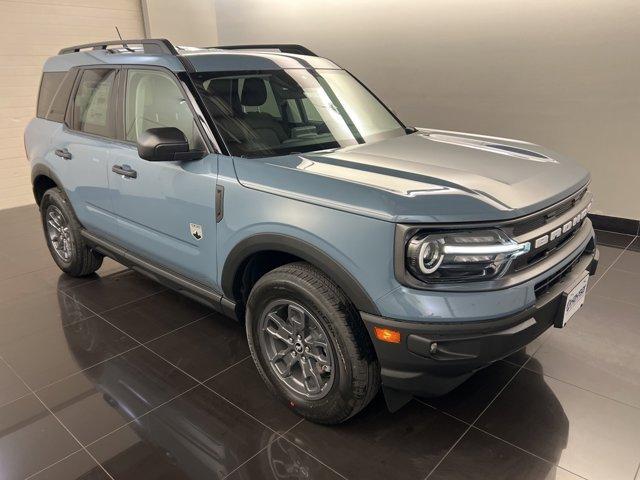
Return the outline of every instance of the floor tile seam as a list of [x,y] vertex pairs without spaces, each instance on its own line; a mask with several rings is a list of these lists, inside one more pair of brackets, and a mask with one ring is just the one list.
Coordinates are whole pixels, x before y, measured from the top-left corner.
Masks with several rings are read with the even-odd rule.
[[466,435],[470,431],[473,426],[469,424],[464,431],[457,439],[449,449],[445,453],[436,464],[428,473],[424,479],[424,480],[428,480],[449,455]]
[[87,450],[82,443],[65,424],[45,403],[40,397],[24,380],[5,360],[1,355],[0,360],[8,366],[13,372],[23,383],[31,392],[34,396],[48,412],[83,450],[90,456],[93,460],[104,472],[111,480],[115,480],[113,478],[100,462],[94,457],[92,453]]
[[234,403],[222,395],[206,385],[200,380],[166,358],[139,341],[121,329],[99,314],[95,314],[113,327],[119,330],[136,342],[141,346],[151,353],[175,368],[177,370],[187,376],[198,384],[206,388],[227,402],[231,405],[262,425],[273,432],[273,429],[257,418]]
[[268,443],[259,449],[256,453],[252,455],[230,471],[220,480],[224,480],[233,474],[247,464],[256,457],[266,450],[267,448],[280,439],[293,428],[303,421],[301,419],[294,425],[282,433],[276,432],[275,437],[271,439]]
[[[273,431],[273,429],[237,405],[232,402],[222,395],[210,388],[198,379],[153,350],[146,345],[143,344],[123,330],[118,327],[102,316],[96,313],[96,315],[112,326],[126,335],[148,351],[175,368],[177,370],[187,376],[198,384],[206,388],[236,408],[268,429]],[[91,309],[79,302],[84,307],[91,311]]]
[[[337,475],[345,480],[349,480],[346,476],[325,462],[320,459],[315,455],[311,452],[303,448],[287,438],[283,435],[280,437],[285,441],[312,458],[322,465],[330,470]],[[288,433],[300,424],[307,421],[303,419],[299,422],[286,433]]]
[[136,349],[140,348],[140,345],[136,345],[124,351],[109,357],[80,370],[74,372],[64,376],[51,382],[47,384],[33,389],[36,392],[41,392],[46,389],[51,387],[82,373],[84,373],[93,368],[115,359],[124,355]]
[[538,375],[542,375],[544,377],[549,378],[569,386],[574,387],[585,392],[595,395],[603,399],[612,401],[618,404],[638,410],[640,410],[640,407],[609,396],[575,384],[546,373],[537,371],[530,368],[525,368],[525,370]]
[[56,465],[66,460],[76,454],[80,452],[84,452],[84,448],[79,448],[79,449],[63,457],[41,469],[35,472],[28,475],[24,480],[28,480]]
[[203,382],[200,382],[204,384],[233,368],[239,365],[244,362],[248,359],[251,358],[251,355],[248,355],[226,367],[207,378],[201,381]]
[[[101,315],[113,312],[113,311],[140,301],[148,299],[152,297],[171,290],[167,288],[162,288],[162,289],[149,294],[144,295],[140,297],[134,299],[98,312]],[[84,285],[78,285],[79,287]],[[71,290],[77,287],[73,287]]]
[[272,432],[275,432],[275,430],[265,423],[241,407],[230,400],[225,396],[221,394],[215,390],[211,387],[201,382],[201,385],[237,409],[258,423]]
[[[86,371],[97,366],[115,359],[143,346],[147,343],[155,341],[159,338],[163,337],[208,317],[209,315],[208,315],[192,321],[187,324],[183,325],[163,334],[153,338],[141,344],[138,344],[124,351],[77,371],[65,376],[45,385],[34,389],[34,391],[39,392],[45,389]],[[111,325],[111,323],[105,320],[98,315],[92,315],[82,320],[66,325],[64,327],[76,324],[94,317],[105,321]],[[0,406],[1,407],[16,400],[13,400],[1,405]],[[211,378],[215,377],[218,374],[214,374]]]
[[558,464],[532,452],[522,447],[484,429],[473,424],[472,428],[492,437],[521,451],[549,464],[554,466],[585,480],[589,480],[589,479]]
[[621,250],[621,251],[611,264],[607,267],[601,276],[597,279],[593,285],[591,285],[587,292],[588,293],[604,278],[607,273],[618,261],[622,256],[628,249],[630,245],[634,242],[637,237],[638,236],[634,236],[631,241],[627,244],[625,248]]
[[[192,324],[204,319],[211,315],[211,314],[192,321],[187,324],[176,328],[157,337],[155,337],[141,344],[138,344],[124,351],[100,361],[89,366],[60,378],[43,386],[34,389],[34,391],[39,392],[79,374],[124,355],[128,353],[160,338],[173,333]],[[94,317],[99,318],[104,321],[107,321],[97,315],[91,315],[91,316],[73,323],[64,326],[76,325],[76,324]],[[17,400],[16,399],[0,405],[0,407],[4,406]],[[223,371],[210,376],[206,381],[213,378]],[[19,398],[30,395],[28,393]],[[226,368],[222,371],[235,365],[234,364]]]
[[419,398],[415,398],[416,401],[421,404],[447,416],[453,419],[462,423],[466,426],[472,426],[471,423],[455,415],[430,404],[424,400]]
[[192,320],[185,324],[175,328],[169,331],[152,338],[141,343],[144,345],[146,345],[172,334],[178,331],[186,328],[196,323],[216,315],[218,312],[211,312],[196,319]]
[[[113,430],[106,433],[86,444],[85,446],[89,447],[110,435],[122,429],[165,406],[178,398],[187,394],[197,388],[204,386],[200,381],[180,393],[175,395],[145,412],[131,419],[124,424],[119,426]],[[219,374],[223,373],[249,357],[244,357],[246,358],[222,370],[209,378],[211,379],[215,378]],[[138,346],[134,348],[140,348]]]
[[507,381],[480,413],[476,417],[471,424],[468,424],[468,426],[461,436],[458,438],[454,444],[431,470],[425,478],[424,480],[428,480],[458,444],[470,430],[490,407],[501,394],[512,382],[525,366],[531,358],[531,357],[525,361],[518,369]]
[[177,394],[157,405],[145,412],[131,419],[125,423],[108,432],[89,442],[84,445],[87,449],[109,436],[119,431],[153,413],[175,400],[189,393],[199,387],[201,385],[195,384],[178,394]]
[[[529,357],[518,369],[505,383],[495,395],[488,403],[485,407],[475,418],[471,424],[473,427],[481,417],[491,406],[496,400],[507,388],[513,381],[531,359],[533,357]],[[537,352],[540,347],[535,351]]]
[[14,399],[8,401],[4,403],[0,404],[0,409],[9,405],[25,398],[31,395],[31,394],[30,390],[29,392],[18,397]]

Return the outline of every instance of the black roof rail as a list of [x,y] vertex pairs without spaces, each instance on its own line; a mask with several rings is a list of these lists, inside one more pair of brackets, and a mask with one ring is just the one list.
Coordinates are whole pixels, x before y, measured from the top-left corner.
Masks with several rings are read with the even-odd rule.
[[127,49],[129,45],[142,45],[144,53],[157,54],[166,54],[178,56],[178,52],[172,43],[166,39],[135,39],[131,40],[119,40],[91,43],[67,47],[60,50],[58,54],[75,53],[85,49],[100,50],[105,50],[111,46],[121,46]]
[[316,54],[304,46],[295,44],[261,44],[259,45],[234,45],[210,47],[211,48],[230,50],[278,50],[283,53],[298,54],[312,56],[317,56]]

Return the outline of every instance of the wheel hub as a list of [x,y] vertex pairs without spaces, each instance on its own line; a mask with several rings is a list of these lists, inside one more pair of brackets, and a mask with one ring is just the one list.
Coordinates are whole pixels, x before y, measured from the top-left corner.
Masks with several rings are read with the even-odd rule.
[[326,331],[315,317],[302,306],[287,300],[279,300],[271,303],[266,309],[259,326],[259,342],[270,367],[280,382],[294,393],[309,399],[319,399],[327,394],[334,381],[333,352]]

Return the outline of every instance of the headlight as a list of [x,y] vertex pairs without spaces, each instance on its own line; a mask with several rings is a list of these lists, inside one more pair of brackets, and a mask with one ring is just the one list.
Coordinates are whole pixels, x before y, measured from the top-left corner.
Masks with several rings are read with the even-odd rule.
[[406,265],[411,274],[420,280],[430,283],[441,283],[461,281],[476,281],[496,278],[505,272],[512,260],[530,250],[530,243],[517,243],[500,230],[484,230],[480,231],[429,233],[419,233],[409,240],[406,247]]

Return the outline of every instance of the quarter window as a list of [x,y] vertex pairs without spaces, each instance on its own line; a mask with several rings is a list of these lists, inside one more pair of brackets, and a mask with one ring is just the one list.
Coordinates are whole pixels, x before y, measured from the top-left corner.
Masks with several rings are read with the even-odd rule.
[[175,127],[183,132],[189,143],[190,149],[204,149],[204,145],[192,113],[182,92],[174,80],[165,73],[152,70],[129,70],[127,77],[125,116],[125,138],[130,141],[137,141],[141,134],[150,128],[167,127]]
[[38,99],[37,110],[37,117],[42,118],[46,118],[48,110],[54,99],[58,90],[63,82],[66,72],[45,72],[42,77]]
[[83,72],[74,100],[73,123],[73,128],[79,131],[109,137],[114,137],[114,118],[111,98],[113,94],[115,84],[116,70],[112,69],[90,69]]

